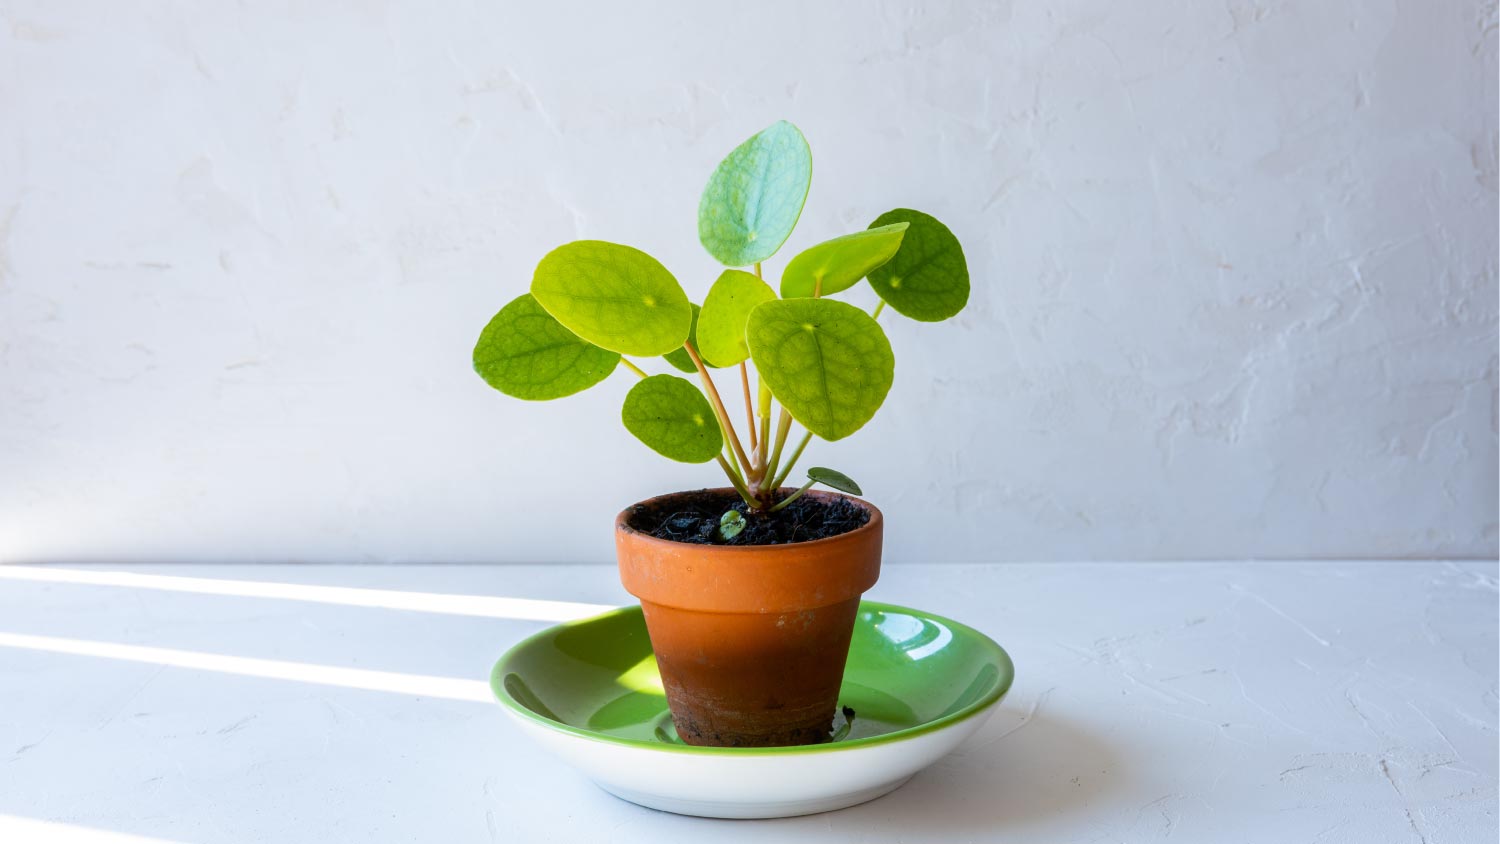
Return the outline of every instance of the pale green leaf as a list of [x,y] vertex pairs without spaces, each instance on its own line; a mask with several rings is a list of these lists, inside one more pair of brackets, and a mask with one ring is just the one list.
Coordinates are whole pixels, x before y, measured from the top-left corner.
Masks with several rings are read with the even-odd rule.
[[729,366],[740,363],[750,356],[745,339],[746,325],[751,311],[760,304],[776,299],[776,295],[770,286],[755,275],[739,270],[730,269],[723,272],[711,288],[704,302],[699,325],[697,347],[705,362],[719,366]]
[[920,321],[935,322],[951,318],[965,308],[970,292],[970,277],[962,248],[958,240],[944,224],[927,214],[909,209],[895,209],[879,216],[871,225],[872,229],[900,222],[908,223],[909,227],[900,248],[892,259],[868,275],[870,283],[880,297],[899,313]]
[[652,257],[631,247],[602,241],[582,241],[564,244],[545,256],[537,267],[530,291],[547,311],[572,332],[602,348],[630,355],[659,356],[681,346],[690,332],[692,317],[690,301],[670,272]]
[[904,223],[895,223],[842,236],[813,246],[794,257],[783,271],[780,289],[782,298],[793,298],[831,295],[846,290],[897,254],[908,226]]
[[747,524],[743,515],[737,510],[729,510],[722,515],[719,524],[718,532],[723,541],[731,540],[742,532]]
[[838,440],[860,429],[879,409],[893,382],[894,359],[889,342],[877,322],[858,308],[832,299],[792,299],[768,302],[756,308],[750,316],[747,335],[752,358],[763,379],[795,419],[824,440]]
[[474,369],[488,384],[507,395],[526,400],[550,400],[577,393],[605,379],[617,366],[621,355],[598,347],[576,336],[544,310],[530,294],[523,294],[500,310],[485,327],[473,351]]
[[824,485],[839,491],[854,495],[863,495],[859,485],[845,474],[826,467],[810,467],[806,473],[810,480]]
[[803,208],[810,185],[812,166],[810,148],[800,131],[789,122],[779,121],[742,143],[718,165],[701,196],[699,212],[699,237],[707,251],[724,265],[734,267],[748,266],[773,256],[793,230]]
[[622,420],[626,428],[641,441],[660,454],[674,460],[690,463],[701,463],[713,460],[721,451],[724,443],[713,411],[704,395],[687,380],[671,375],[654,375],[637,382],[627,395],[622,411]]

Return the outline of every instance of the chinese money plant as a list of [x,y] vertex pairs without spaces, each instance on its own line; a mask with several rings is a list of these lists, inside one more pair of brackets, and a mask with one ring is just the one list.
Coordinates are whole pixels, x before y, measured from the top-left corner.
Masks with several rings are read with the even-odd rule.
[[[698,213],[698,239],[725,268],[697,306],[663,264],[631,246],[596,240],[568,242],[541,258],[528,291],[502,308],[483,329],[472,356],[475,369],[491,387],[519,399],[552,401],[599,384],[622,366],[638,379],[625,397],[621,417],[626,429],[651,449],[674,461],[717,464],[753,515],[783,508],[816,483],[855,495],[861,489],[843,473],[814,466],[800,489],[784,494],[782,487],[814,435],[829,442],[849,436],[866,424],[881,406],[892,384],[895,358],[878,319],[885,307],[923,323],[945,320],[961,312],[969,297],[969,275],[961,246],[948,227],[925,213],[900,207],[880,215],[867,228],[820,243],[790,258],[773,288],[762,269],[792,233],[808,196],[812,170],[810,148],[798,128],[782,120],[745,141],[718,164],[703,192]],[[834,298],[866,279],[880,299],[872,314]],[[695,379],[647,372],[647,361],[655,357]],[[712,369],[737,369],[738,388],[716,384]],[[723,516],[722,535],[731,537],[744,518],[733,510]],[[742,398],[744,406],[739,428],[731,406]],[[794,425],[803,431],[789,447]]]

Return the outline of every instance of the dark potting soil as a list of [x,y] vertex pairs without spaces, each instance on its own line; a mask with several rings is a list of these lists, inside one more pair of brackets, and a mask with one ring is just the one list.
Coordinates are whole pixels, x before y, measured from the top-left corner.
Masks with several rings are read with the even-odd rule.
[[[658,538],[693,544],[744,546],[784,544],[809,541],[840,535],[862,526],[870,520],[869,511],[841,495],[825,497],[802,496],[780,511],[767,514],[753,513],[738,495],[715,490],[700,491],[664,497],[660,503],[637,504],[630,509],[628,519],[630,527]],[[721,516],[732,508],[745,517],[745,528],[728,542],[720,538],[718,532]]]

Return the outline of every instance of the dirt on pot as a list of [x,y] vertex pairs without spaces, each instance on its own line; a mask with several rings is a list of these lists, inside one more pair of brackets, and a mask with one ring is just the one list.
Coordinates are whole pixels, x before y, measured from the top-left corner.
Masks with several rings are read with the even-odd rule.
[[[868,510],[839,495],[826,499],[805,495],[775,513],[754,513],[736,494],[706,489],[672,496],[661,504],[644,503],[630,508],[628,518],[631,527],[656,538],[692,544],[742,546],[772,545],[804,542],[836,536],[859,528],[869,521]],[[728,510],[735,510],[745,517],[744,530],[726,541],[719,534],[720,519]],[[777,494],[778,502],[794,490],[784,489]]]

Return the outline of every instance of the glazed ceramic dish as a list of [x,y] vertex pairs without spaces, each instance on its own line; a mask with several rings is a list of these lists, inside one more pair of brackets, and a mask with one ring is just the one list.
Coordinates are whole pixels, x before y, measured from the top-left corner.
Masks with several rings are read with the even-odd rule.
[[629,607],[545,630],[515,645],[496,664],[490,682],[501,704],[527,734],[612,794],[635,803],[680,814],[729,818],[769,818],[815,813],[855,805],[891,792],[916,773],[956,748],[980,726],[1011,685],[1014,667],[1004,649],[976,630],[936,615],[867,600],[860,605],[839,700],[841,708],[830,743],[776,748],[695,747],[683,743],[674,732],[640,607]]

